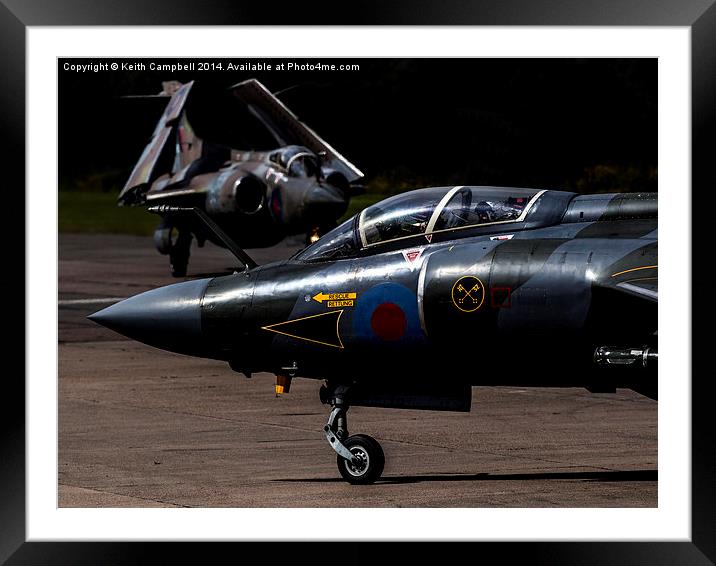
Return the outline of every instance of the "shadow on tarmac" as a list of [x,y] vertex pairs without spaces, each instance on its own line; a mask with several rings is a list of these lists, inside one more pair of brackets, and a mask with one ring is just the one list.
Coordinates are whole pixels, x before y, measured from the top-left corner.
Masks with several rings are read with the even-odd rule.
[[[494,474],[486,473],[470,474],[426,475],[383,477],[375,484],[405,484],[427,482],[482,481],[507,481],[544,480],[573,480],[593,482],[625,482],[658,481],[658,470],[608,471],[604,471],[552,472],[536,473]],[[301,479],[295,478],[271,480],[275,482],[324,483],[345,482],[342,478],[334,477],[332,478],[309,478]]]

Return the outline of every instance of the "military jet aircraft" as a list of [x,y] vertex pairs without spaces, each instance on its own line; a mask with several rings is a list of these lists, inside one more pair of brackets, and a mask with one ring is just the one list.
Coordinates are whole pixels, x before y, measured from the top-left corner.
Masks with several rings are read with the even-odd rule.
[[289,259],[258,267],[239,249],[235,254],[248,267],[231,275],[169,285],[131,297],[89,316],[92,320],[129,337],[169,351],[227,361],[231,368],[248,376],[255,372],[275,373],[277,393],[289,392],[292,377],[324,379],[320,399],[332,408],[323,432],[337,455],[338,472],[351,484],[367,484],[381,477],[385,457],[377,440],[363,434],[349,436],[346,414],[351,405],[469,412],[472,386],[584,387],[594,392],[613,392],[618,388],[631,388],[656,400],[658,264],[657,197],[655,193],[581,195],[555,190],[461,186],[419,189],[394,196],[369,207]]
[[[251,79],[232,86],[233,92],[266,129],[280,147],[270,151],[239,150],[197,137],[184,109],[194,83],[164,82],[162,94],[149,97],[171,97],[152,136],[118,198],[119,205],[171,205],[202,208],[239,245],[250,248],[274,245],[288,235],[306,233],[310,242],[334,227],[346,210],[350,196],[361,189],[354,184],[363,174],[298,118],[260,82]],[[192,236],[196,236],[199,247],[208,239],[220,245],[224,244],[192,216],[166,212],[155,232],[154,239],[158,252],[169,255],[172,274],[177,277],[186,276]]]

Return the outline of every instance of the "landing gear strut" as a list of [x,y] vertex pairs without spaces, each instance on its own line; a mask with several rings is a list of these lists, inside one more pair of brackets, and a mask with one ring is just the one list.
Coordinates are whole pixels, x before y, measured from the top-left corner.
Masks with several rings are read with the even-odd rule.
[[379,443],[370,436],[361,434],[348,436],[347,413],[349,406],[347,400],[348,386],[342,385],[330,386],[321,392],[322,399],[326,403],[330,403],[332,408],[328,421],[324,428],[327,440],[337,454],[337,466],[342,477],[351,484],[372,484],[381,476],[384,467],[385,459],[383,451]]
[[169,254],[170,260],[170,268],[173,277],[182,277],[186,276],[190,252],[192,237],[191,232],[184,230],[180,230],[175,243],[172,246]]
[[[163,218],[160,224],[155,231],[154,236],[154,240],[155,246],[160,253],[164,255],[169,255],[171,272],[174,277],[186,277],[192,239],[192,232],[185,227],[181,227],[174,225],[168,218]],[[203,244],[202,240],[198,239],[199,246]]]

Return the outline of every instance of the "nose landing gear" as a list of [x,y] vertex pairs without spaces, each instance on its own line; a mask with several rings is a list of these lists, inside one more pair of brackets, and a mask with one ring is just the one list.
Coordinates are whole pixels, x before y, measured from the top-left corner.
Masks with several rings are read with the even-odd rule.
[[349,386],[340,385],[323,390],[321,396],[323,401],[331,404],[332,408],[327,424],[323,427],[329,444],[337,454],[337,467],[342,477],[351,484],[365,485],[374,483],[382,474],[384,467],[385,459],[383,451],[379,443],[370,436],[361,434],[348,436],[347,413],[349,406],[346,398]]
[[344,445],[352,455],[352,459],[348,460],[341,455],[337,456],[337,463],[339,471],[344,479],[352,484],[370,484],[376,481],[382,473],[385,461],[383,451],[379,443],[368,435],[357,434],[346,439]]
[[192,232],[185,227],[178,227],[163,219],[155,231],[154,236],[155,246],[160,253],[164,255],[169,255],[171,272],[174,277],[182,277],[186,276],[192,239]]

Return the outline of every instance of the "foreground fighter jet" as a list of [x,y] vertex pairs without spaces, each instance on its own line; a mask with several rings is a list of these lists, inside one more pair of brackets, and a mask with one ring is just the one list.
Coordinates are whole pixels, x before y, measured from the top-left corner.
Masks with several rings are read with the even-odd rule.
[[346,415],[350,405],[454,411],[470,411],[472,385],[495,386],[584,387],[594,392],[614,392],[617,387],[631,388],[656,400],[658,262],[657,257],[657,195],[652,193],[582,195],[550,190],[461,186],[419,189],[392,197],[369,207],[288,260],[258,267],[238,248],[234,253],[248,268],[227,276],[169,285],[131,297],[90,316],[92,320],[129,337],[169,351],[227,361],[231,368],[248,376],[253,372],[275,373],[277,393],[288,392],[293,377],[324,379],[320,400],[333,407],[324,430],[330,446],[336,451],[339,471],[349,483],[373,483],[382,473],[385,455],[377,441],[366,435],[349,436]]
[[[171,97],[150,140],[118,198],[119,205],[170,205],[197,207],[205,211],[233,240],[246,247],[262,247],[274,245],[288,235],[306,233],[308,241],[314,241],[336,225],[336,220],[345,213],[350,196],[357,189],[354,183],[364,174],[304,124],[258,81],[252,79],[235,85],[232,91],[269,132],[280,147],[266,152],[240,150],[198,138],[188,120],[185,106],[194,83],[165,82],[161,96]],[[192,216],[166,212],[153,237],[159,253],[169,255],[172,274],[178,277],[186,275],[192,237],[196,236],[199,247],[208,239],[219,245],[224,244]]]

